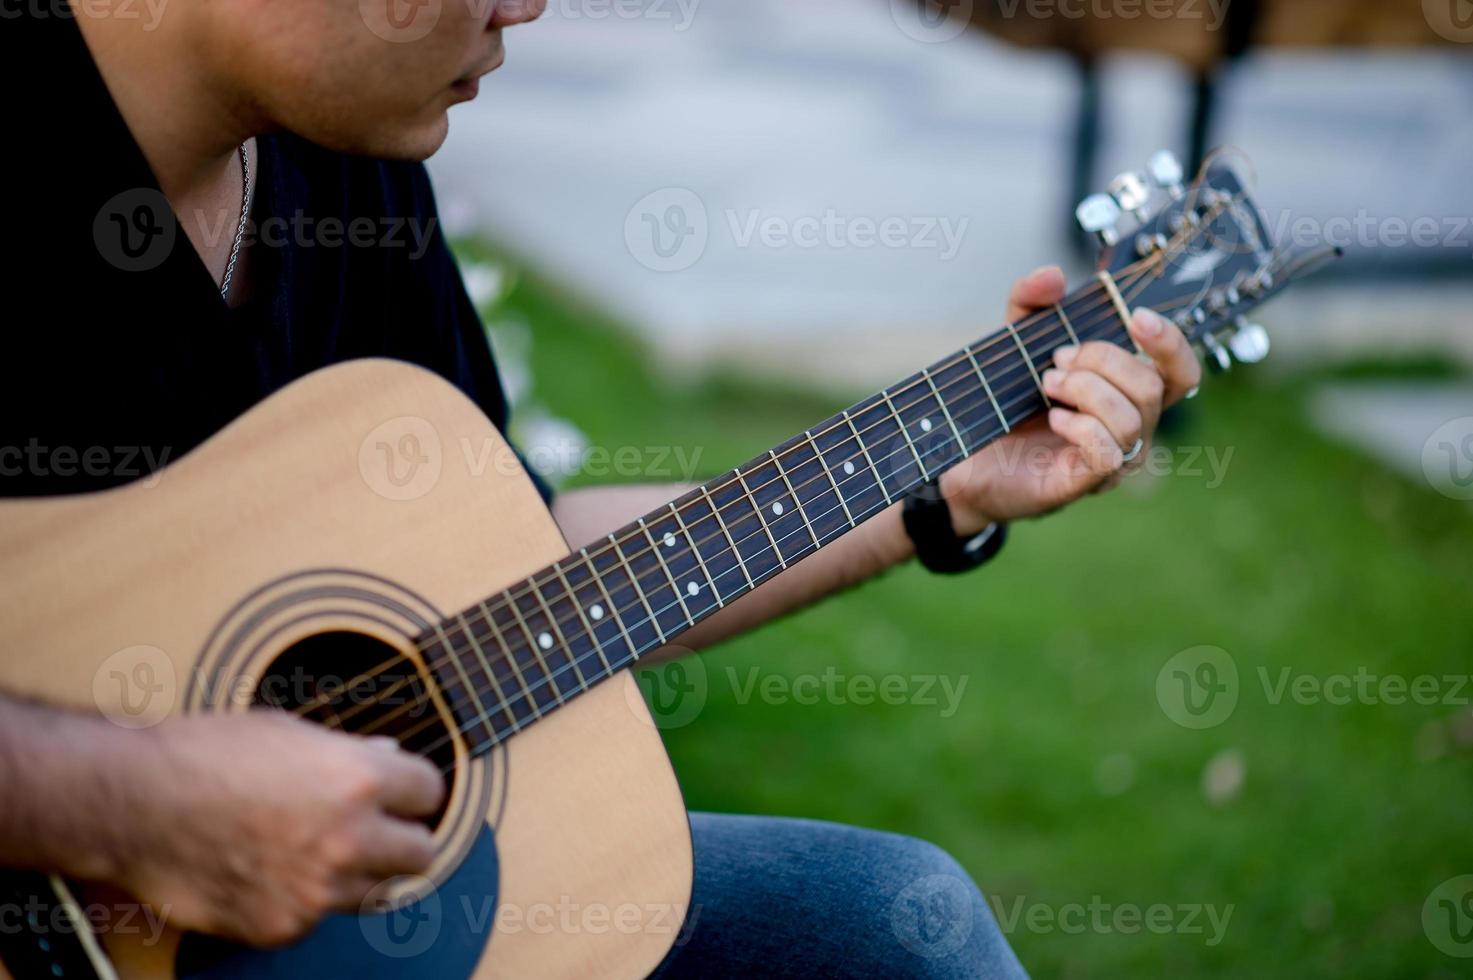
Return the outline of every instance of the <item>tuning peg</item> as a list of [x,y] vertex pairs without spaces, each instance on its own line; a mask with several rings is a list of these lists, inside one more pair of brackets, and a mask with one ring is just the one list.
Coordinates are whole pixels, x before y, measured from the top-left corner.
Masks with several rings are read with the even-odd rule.
[[1268,332],[1260,325],[1239,318],[1237,330],[1229,340],[1229,345],[1232,354],[1241,364],[1258,364],[1267,357],[1271,348],[1271,342]]
[[1184,169],[1178,157],[1168,150],[1161,150],[1151,157],[1147,169],[1153,183],[1158,187],[1168,192],[1173,199],[1180,199],[1183,195]]
[[1204,336],[1202,343],[1204,348],[1208,355],[1207,362],[1208,368],[1216,373],[1226,373],[1232,369],[1232,357],[1228,349],[1222,346],[1215,336],[1209,333]]
[[1149,187],[1140,175],[1132,171],[1128,171],[1116,177],[1109,185],[1109,191],[1122,210],[1130,212],[1140,221],[1145,221],[1144,209],[1149,199],[1150,193]]
[[1097,236],[1100,242],[1107,247],[1115,245],[1119,239],[1116,227],[1121,215],[1121,211],[1115,200],[1107,194],[1094,194],[1084,200],[1076,209],[1076,217],[1082,229],[1087,233]]

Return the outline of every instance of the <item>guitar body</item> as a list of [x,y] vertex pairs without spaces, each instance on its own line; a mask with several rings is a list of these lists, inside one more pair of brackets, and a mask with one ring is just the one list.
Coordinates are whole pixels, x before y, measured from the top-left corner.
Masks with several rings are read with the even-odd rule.
[[[355,361],[320,371],[279,392],[177,463],[148,479],[101,494],[0,503],[0,618],[9,632],[0,690],[102,713],[125,727],[143,727],[171,714],[249,710],[272,680],[333,675],[343,682],[391,658],[424,681],[433,703],[418,721],[444,733],[449,803],[436,823],[437,859],[424,880],[394,885],[387,911],[331,918],[293,947],[262,953],[172,931],[151,945],[134,931],[99,929],[101,948],[121,977],[229,976],[641,977],[658,965],[679,933],[691,894],[692,862],[687,812],[660,738],[627,671],[473,758],[412,638],[487,595],[566,555],[567,547],[542,500],[499,434],[474,404],[436,375],[395,361]],[[302,703],[321,689],[273,688],[272,703]],[[72,889],[87,904],[85,883]]]

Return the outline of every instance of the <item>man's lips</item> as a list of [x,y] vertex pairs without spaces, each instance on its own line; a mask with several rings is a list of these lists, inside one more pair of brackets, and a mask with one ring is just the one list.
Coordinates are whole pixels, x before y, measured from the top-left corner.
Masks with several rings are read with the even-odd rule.
[[479,79],[500,67],[505,59],[505,51],[499,40],[496,46],[490,61],[482,66],[474,69],[452,83],[451,90],[458,95],[464,95],[468,98],[474,98],[479,90]]

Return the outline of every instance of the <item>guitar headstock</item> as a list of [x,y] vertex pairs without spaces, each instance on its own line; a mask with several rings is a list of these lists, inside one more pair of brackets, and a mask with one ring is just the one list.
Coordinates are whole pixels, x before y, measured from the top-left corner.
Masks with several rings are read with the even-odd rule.
[[1208,161],[1194,183],[1184,186],[1182,166],[1171,153],[1162,150],[1151,159],[1145,175],[1129,171],[1112,181],[1108,194],[1094,194],[1080,205],[1076,215],[1084,230],[1097,236],[1102,248],[1100,265],[1115,281],[1130,307],[1149,307],[1174,320],[1196,347],[1207,355],[1208,366],[1227,371],[1234,361],[1256,364],[1267,356],[1271,342],[1265,329],[1245,319],[1248,313],[1329,257],[1325,252],[1294,256],[1275,245],[1267,223],[1238,172],[1220,156]]

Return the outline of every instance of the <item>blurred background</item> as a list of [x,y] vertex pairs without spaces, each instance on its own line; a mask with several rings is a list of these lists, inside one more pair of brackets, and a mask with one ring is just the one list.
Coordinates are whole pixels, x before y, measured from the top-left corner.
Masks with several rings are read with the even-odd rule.
[[[1473,977],[1473,177],[1473,7],[1464,0],[803,0],[551,0],[545,18],[508,36],[509,64],[452,117],[451,141],[431,162],[439,200],[516,402],[515,432],[534,464],[559,485],[706,479],[999,325],[1008,284],[1038,265],[1060,261],[1076,281],[1094,267],[1088,243],[1071,222],[1075,201],[1164,146],[1189,161],[1229,144],[1254,161],[1257,198],[1281,242],[1347,248],[1344,263],[1263,310],[1276,350],[1266,363],[1212,379],[1167,431],[1155,462],[1116,493],[1016,529],[1001,561],[957,581],[906,569],[758,634],[642,678],[692,808],[826,818],[920,835],[952,850],[977,879],[1020,958],[1037,977]],[[873,230],[888,222],[905,233],[879,242]]]

